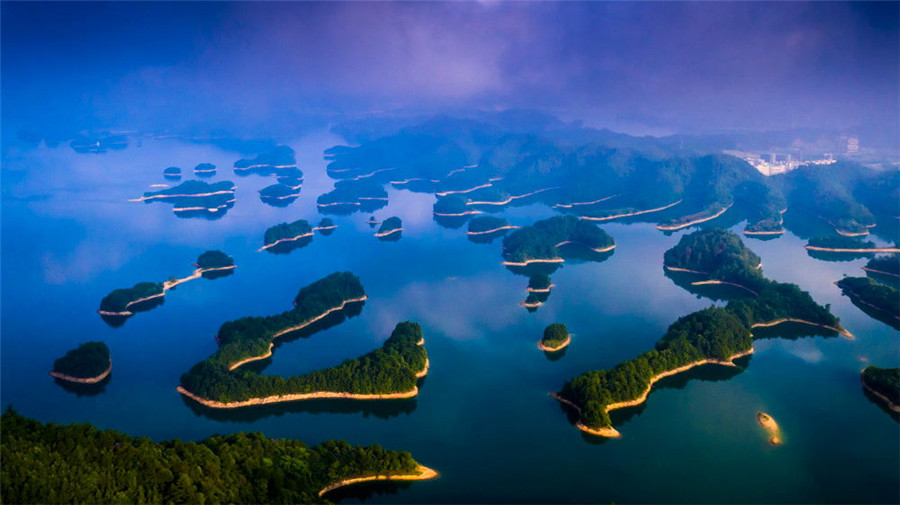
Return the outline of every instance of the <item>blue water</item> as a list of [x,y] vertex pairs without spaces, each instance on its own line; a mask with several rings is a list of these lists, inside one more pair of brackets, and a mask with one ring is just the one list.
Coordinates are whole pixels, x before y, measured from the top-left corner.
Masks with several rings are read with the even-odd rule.
[[[500,243],[473,244],[461,230],[441,229],[430,216],[434,196],[389,189],[390,204],[375,217],[401,216],[404,228],[400,242],[378,242],[362,214],[333,218],[340,228],[285,256],[256,251],[268,226],[301,218],[318,223],[314,197],[331,189],[321,151],[342,141],[325,133],[291,141],[306,178],[300,199],[283,209],[261,204],[257,191],[273,182],[270,178],[233,176],[232,163],[245,154],[175,139],[155,140],[99,155],[77,154],[67,147],[11,150],[3,161],[0,327],[0,403],[44,422],[85,422],[159,440],[175,437],[192,441],[218,433],[252,431],[314,443],[333,438],[411,451],[419,461],[442,472],[439,480],[403,485],[365,486],[333,495],[346,502],[710,502],[899,502],[900,494],[900,432],[897,421],[862,393],[858,373],[867,364],[900,366],[899,332],[863,314],[832,284],[845,274],[858,276],[865,261],[825,262],[810,258],[793,234],[772,241],[744,240],[762,258],[767,277],[798,284],[835,313],[856,338],[760,339],[741,372],[708,366],[660,382],[644,406],[613,414],[623,438],[602,441],[575,430],[562,407],[546,394],[584,371],[608,367],[649,349],[676,318],[714,303],[681,289],[663,274],[662,255],[688,230],[665,235],[648,224],[604,224],[617,243],[616,252],[603,263],[570,263],[551,276],[556,287],[543,307],[531,314],[517,304],[526,297],[527,279],[500,266]],[[330,366],[378,347],[399,320],[422,323],[432,367],[415,400],[373,403],[325,401],[238,411],[209,411],[186,401],[175,391],[180,375],[215,350],[214,334],[221,323],[242,316],[286,311],[299,288],[338,269],[357,273],[370,296],[360,315],[310,337],[280,345],[264,373],[290,375]],[[186,169],[210,161],[220,168],[212,181],[231,180],[237,184],[237,204],[221,220],[178,219],[168,205],[127,202],[163,180],[162,169],[174,165]],[[167,293],[164,305],[130,318],[121,328],[108,327],[95,312],[103,295],[116,288],[189,275],[198,254],[218,248],[233,256],[239,268],[228,278],[190,281]],[[110,347],[115,370],[101,394],[79,396],[57,385],[47,374],[56,358],[87,340],[102,340]],[[551,360],[535,347],[545,325],[564,322],[575,336],[562,358]],[[785,445],[770,447],[754,416],[764,409],[782,426]],[[544,206],[509,209],[503,216],[519,226],[553,214]]]

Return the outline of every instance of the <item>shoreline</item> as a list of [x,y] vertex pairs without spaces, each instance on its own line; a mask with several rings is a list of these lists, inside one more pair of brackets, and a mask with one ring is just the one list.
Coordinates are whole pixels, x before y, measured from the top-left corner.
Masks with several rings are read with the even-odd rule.
[[482,211],[474,210],[467,210],[461,213],[443,213],[433,212],[433,216],[448,217],[461,217],[469,215],[473,215],[482,214]]
[[830,248],[807,245],[803,246],[808,250],[825,252],[852,253],[900,253],[900,248],[881,247],[869,248]]
[[84,384],[94,384],[102,381],[111,373],[112,367],[112,362],[110,358],[109,365],[105,371],[98,375],[93,377],[83,378],[76,377],[54,371],[50,371],[49,373],[52,377],[70,382]]
[[543,339],[538,341],[538,348],[543,351],[548,352],[554,352],[559,351],[566,348],[570,344],[571,340],[571,334],[568,334],[566,340],[561,343],[558,347],[553,347],[547,346],[543,343]]
[[541,301],[531,303],[523,301],[518,304],[521,306],[527,308],[535,308],[539,307],[543,305],[543,302],[539,302]]
[[886,404],[889,409],[896,412],[900,413],[900,405],[895,404],[886,396],[879,392],[875,390],[865,382],[864,376],[861,372],[861,381],[864,389],[871,393]]
[[[652,389],[653,384],[666,377],[672,376],[695,367],[709,364],[736,367],[733,360],[752,354],[755,350],[751,347],[749,350],[732,355],[725,361],[710,358],[694,362],[659,374],[651,378],[647,387],[643,394],[639,397],[635,399],[606,405],[605,410],[607,413],[613,410],[639,405],[646,401]],[[585,426],[580,421],[576,423],[576,427],[581,430],[592,434],[612,438],[620,437],[621,435],[616,429],[611,426],[598,429]],[[571,401],[561,398],[556,393],[551,393],[554,398],[576,407],[580,415],[581,409]]]
[[511,225],[505,225],[507,226],[499,227],[494,229],[482,231],[467,231],[467,235],[471,236],[476,235],[481,235],[493,233],[500,231],[511,229],[518,229],[522,227]]
[[547,191],[555,189],[559,189],[559,187],[552,187],[550,188],[545,188],[521,195],[512,195],[506,198],[505,200],[496,202],[492,201],[470,201],[466,202],[466,205],[496,205],[500,206],[509,204],[514,200],[523,198],[537,194]]
[[741,232],[745,235],[780,235],[785,234],[786,230],[782,228],[781,230],[773,231],[750,231],[745,229],[745,230]]
[[551,289],[555,287],[555,286],[556,285],[551,283],[547,288],[534,288],[528,287],[527,286],[526,291],[536,293],[547,293],[551,292]]
[[687,269],[678,267],[674,267],[663,264],[665,269],[670,271],[690,273],[694,274],[709,275],[709,273],[708,272],[704,272]]
[[349,478],[333,483],[319,491],[318,496],[320,497],[329,492],[335,489],[346,486],[363,482],[383,480],[400,480],[407,481],[428,480],[436,478],[440,475],[438,472],[432,469],[419,464],[416,470],[420,473],[414,474],[378,475]]
[[609,216],[598,217],[592,216],[579,216],[580,219],[595,221],[605,221],[625,217],[635,216],[665,210],[681,203],[684,200],[677,200],[679,201],[657,208],[637,211]]
[[874,269],[868,268],[864,266],[865,267],[861,267],[862,270],[875,273],[896,277],[900,278],[900,275],[893,273]]
[[[260,252],[267,249],[275,246],[281,243],[286,242],[295,241],[307,237],[312,237],[313,235],[312,230],[310,232],[292,237],[287,238],[279,239],[274,242],[270,244],[266,244],[258,249],[257,252]],[[315,231],[315,228],[311,229]]]
[[683,228],[715,219],[723,214],[733,206],[733,204],[730,204],[718,212],[711,216],[699,218],[682,224],[662,225],[657,225],[657,228],[664,231],[673,231],[678,230]]
[[565,260],[559,257],[558,258],[540,259],[530,259],[523,262],[518,262],[504,261],[500,264],[508,266],[527,266],[532,263],[563,263]]
[[475,191],[476,190],[493,186],[491,183],[486,183],[469,189],[461,190],[450,190],[442,192],[436,192],[435,195],[438,196],[445,196],[453,194],[463,194]]
[[128,202],[139,202],[157,199],[176,198],[197,198],[225,194],[234,194],[236,190],[232,189],[233,190],[225,190],[208,193],[192,194],[170,194],[160,195],[144,196],[137,199],[129,199]]
[[373,236],[377,237],[382,238],[380,237],[385,237],[398,232],[402,232],[403,228],[401,226],[400,228],[396,228],[385,232],[378,232]]
[[780,445],[782,442],[780,435],[780,429],[776,421],[769,415],[763,412],[757,412],[757,421],[767,432],[770,438],[769,443],[773,445]]
[[691,283],[692,286],[708,285],[727,285],[743,289],[751,293],[755,296],[758,296],[758,293],[742,285],[735,283],[713,279],[709,279],[711,280],[697,281]]
[[750,326],[750,328],[763,327],[771,327],[786,322],[795,322],[825,328],[836,332],[847,338],[853,339],[854,335],[847,330],[841,327],[835,327],[795,318],[784,318],[776,320],[762,323],[756,323]]
[[613,195],[596,200],[588,202],[574,202],[566,204],[561,203],[553,205],[554,207],[561,208],[571,208],[575,206],[585,206],[592,205],[606,201],[615,197],[620,196],[620,194]]
[[616,245],[614,243],[613,245],[601,248],[593,248],[581,242],[567,240],[562,242],[555,244],[555,248],[563,245],[570,244],[581,246],[586,248],[592,251],[599,253],[607,252],[615,249]]

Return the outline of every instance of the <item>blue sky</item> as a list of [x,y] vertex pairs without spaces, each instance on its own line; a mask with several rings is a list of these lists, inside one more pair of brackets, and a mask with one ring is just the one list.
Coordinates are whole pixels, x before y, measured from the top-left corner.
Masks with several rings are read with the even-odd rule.
[[900,117],[900,3],[688,2],[349,2],[148,3],[2,2],[2,112],[4,125],[46,127],[55,123],[74,128],[223,128],[235,132],[284,128],[310,117],[392,111],[425,111],[535,107],[598,125],[628,125],[653,131],[708,131],[796,127],[855,128],[896,128]]

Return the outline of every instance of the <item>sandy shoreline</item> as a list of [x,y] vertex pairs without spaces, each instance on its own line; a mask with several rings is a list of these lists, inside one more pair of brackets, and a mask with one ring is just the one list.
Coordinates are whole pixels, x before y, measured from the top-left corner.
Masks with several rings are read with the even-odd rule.
[[[280,239],[270,244],[266,244],[257,250],[257,253],[267,249],[275,246],[281,243],[299,240],[299,239],[307,237],[312,237],[313,235],[312,230],[310,232],[292,237]],[[315,230],[315,228],[312,229]]]
[[555,247],[559,247],[563,245],[569,244],[578,245],[586,248],[592,251],[600,253],[607,252],[613,250],[616,246],[615,244],[602,248],[592,248],[581,242],[567,240],[562,242],[555,244]]
[[518,262],[504,261],[500,264],[508,266],[527,266],[533,263],[563,263],[565,260],[562,258],[551,258],[547,259],[530,259],[523,262]]
[[900,277],[900,275],[889,272],[873,269],[865,267],[861,267],[862,270],[875,273],[896,277]]
[[482,214],[483,212],[476,210],[468,210],[461,213],[443,213],[433,212],[433,216],[448,217],[461,217],[469,215],[473,215]]
[[770,437],[769,442],[773,445],[779,445],[782,443],[779,426],[773,418],[764,412],[759,412],[757,415],[757,422],[766,430]]
[[467,235],[471,236],[476,235],[483,235],[493,233],[500,231],[511,229],[518,229],[522,227],[511,225],[506,225],[506,226],[495,228],[490,230],[480,231],[467,231]]
[[763,327],[771,327],[786,322],[795,322],[825,328],[836,332],[848,338],[854,338],[854,335],[844,328],[838,328],[800,319],[790,318],[784,318],[773,321],[753,324],[750,328]]
[[543,343],[543,339],[538,341],[538,348],[543,351],[548,352],[554,352],[559,351],[565,348],[570,344],[571,340],[571,334],[568,334],[566,340],[561,343],[558,347],[553,347],[547,346]]
[[575,206],[585,206],[592,205],[606,201],[620,195],[616,194],[596,200],[587,202],[573,202],[568,204],[564,204],[560,203],[553,206],[555,207],[560,208],[571,208]]
[[555,286],[556,285],[551,283],[547,288],[534,288],[528,287],[525,289],[529,292],[538,293],[547,293],[551,292],[551,289],[555,287]]
[[225,194],[234,194],[235,190],[225,190],[208,193],[192,194],[174,194],[154,195],[141,197],[137,199],[129,199],[130,202],[139,202],[157,199],[176,198],[197,198]]
[[742,285],[725,281],[712,279],[710,280],[698,281],[690,283],[692,286],[707,285],[727,285],[739,288],[747,291],[755,296],[758,296],[758,293]]
[[397,228],[383,232],[379,232],[375,233],[374,237],[385,237],[393,234],[399,232],[400,232],[404,229],[402,227],[398,228]]
[[[894,404],[888,397],[877,391],[867,384],[863,378],[862,380],[862,384],[865,390],[871,393],[882,401],[887,405],[889,409],[895,412],[900,412],[900,405]],[[864,377],[861,373],[861,378]]]
[[556,187],[552,187],[550,188],[545,188],[521,195],[512,195],[501,201],[470,201],[466,202],[466,205],[505,205],[510,203],[514,200],[524,198],[532,195],[551,190],[560,188]]
[[[641,396],[637,399],[609,404],[605,407],[606,413],[614,410],[638,405],[646,401],[652,389],[653,384],[662,379],[688,370],[697,366],[708,364],[715,364],[735,367],[733,360],[752,354],[755,351],[752,348],[747,351],[730,356],[726,361],[711,359],[700,360],[662,373],[651,378],[647,388]],[[581,430],[596,435],[612,438],[622,436],[614,427],[605,427],[597,429],[588,427],[579,422],[575,425]],[[580,413],[581,409],[572,402],[564,399],[555,394],[550,394],[555,398],[575,407]]]
[[873,248],[828,248],[806,245],[805,248],[809,250],[828,252],[836,252],[840,253],[844,252],[851,253],[896,253],[900,252],[900,248],[879,247]]
[[363,482],[383,480],[397,480],[406,481],[427,480],[436,478],[440,475],[437,471],[419,464],[416,474],[379,475],[351,478],[345,479],[332,484],[319,491],[318,496],[322,496],[326,493],[335,489],[346,486]]
[[678,267],[674,267],[666,265],[663,265],[665,269],[670,271],[690,273],[694,274],[709,275],[709,273],[707,272],[697,271]]
[[681,203],[682,203],[682,199],[665,206],[653,209],[642,210],[629,213],[618,214],[616,215],[599,217],[589,216],[579,216],[580,219],[595,221],[605,221],[625,217],[635,216],[665,210]]
[[658,229],[666,231],[672,231],[681,229],[690,226],[708,221],[717,218],[723,214],[732,207],[733,204],[727,206],[718,212],[713,215],[696,219],[685,223],[674,224],[670,225],[657,225]]
[[[166,291],[173,288],[179,284],[201,277],[203,273],[213,271],[229,270],[237,268],[235,264],[229,266],[204,269],[195,269],[191,276],[173,281],[167,281],[163,282],[163,291],[160,293],[130,301],[125,307],[126,310],[133,305],[164,296]],[[104,316],[127,317],[135,314],[127,310],[120,312],[114,312],[98,310],[97,313]]]
[[102,381],[111,373],[112,367],[112,363],[110,359],[108,368],[103,372],[97,376],[85,378],[81,378],[68,375],[59,372],[51,371],[49,373],[52,377],[74,383],[89,384],[94,384]]
[[493,185],[490,183],[486,183],[481,185],[471,188],[463,190],[451,190],[440,192],[434,193],[438,196],[445,196],[453,194],[463,194],[471,192],[480,189],[490,187]]
[[775,231],[749,231],[745,229],[742,233],[745,235],[781,235],[785,233],[785,231],[782,227],[782,229]]

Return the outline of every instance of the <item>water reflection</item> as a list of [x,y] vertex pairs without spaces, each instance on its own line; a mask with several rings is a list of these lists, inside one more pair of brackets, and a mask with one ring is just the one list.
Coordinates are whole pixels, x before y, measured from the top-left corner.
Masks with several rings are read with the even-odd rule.
[[315,415],[320,414],[362,414],[364,418],[372,417],[383,419],[389,419],[404,415],[410,415],[417,407],[417,399],[363,400],[333,399],[316,399],[246,407],[231,409],[219,409],[207,407],[182,396],[183,403],[197,416],[220,422],[248,423],[270,417],[280,417],[287,414],[306,413]]
[[111,380],[113,373],[111,372],[108,376],[99,382],[92,384],[77,383],[64,380],[58,378],[54,378],[54,383],[66,391],[80,397],[96,396],[102,394]]

